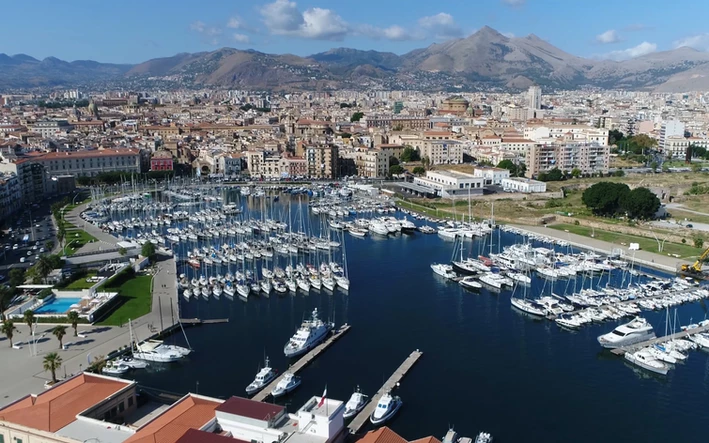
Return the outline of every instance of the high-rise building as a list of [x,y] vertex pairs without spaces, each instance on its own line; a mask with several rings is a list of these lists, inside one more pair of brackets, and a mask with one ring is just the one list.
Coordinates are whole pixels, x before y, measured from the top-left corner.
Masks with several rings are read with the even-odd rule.
[[528,104],[529,109],[541,109],[541,88],[538,86],[531,86],[528,90],[527,94]]
[[670,120],[668,121],[663,121],[662,125],[661,125],[659,141],[658,145],[660,150],[664,151],[666,147],[666,143],[669,138],[684,137],[685,128],[684,124],[680,121],[676,120]]

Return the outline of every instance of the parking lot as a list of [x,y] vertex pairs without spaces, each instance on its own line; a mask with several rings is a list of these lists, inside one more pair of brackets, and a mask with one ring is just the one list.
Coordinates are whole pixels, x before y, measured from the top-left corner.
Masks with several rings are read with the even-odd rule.
[[12,223],[7,225],[0,238],[0,274],[6,277],[8,270],[14,267],[29,267],[36,261],[39,255],[52,252],[46,250],[46,242],[51,241],[57,245],[55,229],[51,219],[49,201],[41,205],[33,205],[12,219]]

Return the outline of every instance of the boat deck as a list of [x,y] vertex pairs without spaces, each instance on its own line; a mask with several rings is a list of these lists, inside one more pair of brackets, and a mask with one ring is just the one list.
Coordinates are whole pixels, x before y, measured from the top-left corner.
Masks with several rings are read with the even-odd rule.
[[632,352],[652,345],[657,343],[661,343],[675,339],[685,338],[694,334],[709,331],[709,325],[699,327],[660,337],[620,348],[613,349],[611,352],[617,355],[623,355],[627,352]]
[[[350,330],[351,325],[345,324],[338,329],[326,340],[301,357],[297,362],[289,367],[287,371],[296,374],[316,358],[321,353]],[[268,385],[254,396],[252,400],[260,401],[264,401],[270,394],[283,377],[286,371],[285,371],[275,379]]]
[[369,401],[369,402],[350,423],[348,427],[350,433],[357,433],[364,425],[368,420],[382,396],[387,392],[394,388],[399,381],[400,381],[423,354],[420,350],[415,350],[407,358]]

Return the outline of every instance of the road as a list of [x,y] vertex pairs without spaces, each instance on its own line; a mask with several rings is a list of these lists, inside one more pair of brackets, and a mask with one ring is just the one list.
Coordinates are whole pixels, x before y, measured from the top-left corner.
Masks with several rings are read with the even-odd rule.
[[709,216],[709,213],[707,213],[691,210],[678,203],[668,203],[666,206],[667,209],[676,209],[680,210],[684,212],[692,213],[698,215],[705,216]]
[[[40,205],[29,206],[21,213],[13,219],[14,223],[7,227],[13,229],[0,239],[0,274],[6,275],[9,270],[15,267],[27,268],[36,261],[39,255],[49,251],[45,251],[45,245],[48,240],[56,244],[56,231],[51,217],[50,208],[51,202],[45,202]],[[22,241],[25,235],[30,236],[27,242]],[[24,258],[24,263],[20,260]]]

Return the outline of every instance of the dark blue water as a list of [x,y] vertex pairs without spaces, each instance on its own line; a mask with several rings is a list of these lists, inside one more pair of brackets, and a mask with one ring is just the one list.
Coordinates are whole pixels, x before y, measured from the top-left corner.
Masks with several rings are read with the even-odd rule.
[[[181,317],[229,318],[229,323],[186,329],[191,346],[197,351],[181,364],[137,372],[132,376],[145,385],[181,394],[189,391],[221,398],[241,395],[267,353],[273,366],[283,372],[289,364],[281,349],[300,323],[315,307],[338,323],[350,323],[353,329],[302,371],[303,385],[283,402],[294,412],[312,395],[320,395],[327,384],[328,396],[346,401],[356,385],[372,395],[415,348],[425,353],[403,380],[398,392],[405,405],[389,426],[409,440],[433,434],[440,438],[452,424],[464,436],[486,430],[503,442],[536,441],[590,442],[607,441],[706,441],[709,364],[706,353],[693,352],[687,362],[660,379],[626,365],[623,359],[602,351],[595,338],[615,327],[614,323],[588,326],[575,333],[561,330],[552,322],[531,320],[510,307],[510,291],[471,293],[432,274],[430,263],[450,261],[453,245],[434,236],[419,235],[358,239],[345,235],[351,283],[349,294],[318,293],[250,298],[247,303],[237,300],[180,300]],[[706,317],[706,308],[702,302],[678,307],[678,316],[683,325]],[[660,335],[664,332],[664,312],[644,313]],[[520,240],[518,236],[495,233],[494,248]],[[549,283],[536,279],[530,292],[550,291]],[[565,280],[556,282],[555,292],[563,292],[569,283]],[[179,334],[169,339],[179,344],[185,343]],[[610,278],[617,282],[621,277],[617,272]]]

